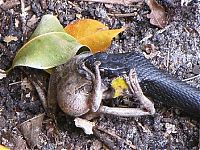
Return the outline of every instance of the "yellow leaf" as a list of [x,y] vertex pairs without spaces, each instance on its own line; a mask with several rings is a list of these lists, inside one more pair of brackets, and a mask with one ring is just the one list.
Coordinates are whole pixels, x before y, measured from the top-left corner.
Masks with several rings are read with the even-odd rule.
[[121,77],[118,77],[112,81],[111,85],[112,87],[115,91],[113,98],[115,98],[122,95],[124,91],[128,89],[128,86],[125,80]]
[[90,19],[81,19],[83,20],[79,20],[65,27],[65,31],[76,39],[82,44],[88,46],[92,51],[94,53],[102,51],[106,51],[106,50],[111,44],[112,39],[116,36],[121,32],[125,30],[125,28],[116,29],[112,30],[109,30],[109,28],[100,22],[96,20]]
[[0,150],[10,150],[10,149],[2,145],[0,145]]

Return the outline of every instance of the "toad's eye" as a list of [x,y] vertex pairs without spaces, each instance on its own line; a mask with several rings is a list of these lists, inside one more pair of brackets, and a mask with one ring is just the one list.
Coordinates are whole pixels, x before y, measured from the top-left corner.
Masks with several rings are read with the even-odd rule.
[[87,84],[82,86],[77,90],[75,91],[77,92],[81,92],[79,93],[87,94],[91,93],[92,89],[92,86]]
[[83,91],[88,94],[92,91],[92,86],[90,85],[84,85],[83,87]]

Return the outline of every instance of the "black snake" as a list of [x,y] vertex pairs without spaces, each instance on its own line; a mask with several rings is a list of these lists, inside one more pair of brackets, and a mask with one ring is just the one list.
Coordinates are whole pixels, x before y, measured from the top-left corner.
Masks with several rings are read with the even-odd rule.
[[141,87],[143,91],[146,95],[158,100],[168,105],[176,106],[180,108],[191,115],[199,117],[200,115],[200,90],[196,88],[192,87],[188,84],[173,77],[162,70],[157,68],[147,59],[141,54],[137,52],[131,52],[120,54],[109,54],[105,52],[100,52],[102,53],[97,53],[88,57],[84,60],[87,67],[93,70],[95,61],[101,61],[100,69],[102,77],[114,77],[119,76],[125,73],[128,73],[131,68],[135,68],[139,81]]

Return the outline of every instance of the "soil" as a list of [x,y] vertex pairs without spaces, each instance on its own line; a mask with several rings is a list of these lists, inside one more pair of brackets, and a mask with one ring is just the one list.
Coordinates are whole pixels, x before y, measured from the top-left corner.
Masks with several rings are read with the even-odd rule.
[[[167,71],[176,77],[182,79],[187,79],[188,83],[195,87],[200,87],[200,49],[200,7],[199,2],[195,1],[190,2],[187,6],[181,6],[181,2],[177,0],[158,1],[162,6],[166,8],[168,16],[168,24],[165,28],[161,29],[151,24],[147,16],[150,12],[148,6],[143,2],[134,4],[126,5],[107,4],[90,2],[39,0],[32,1],[26,0],[24,6],[17,0],[9,0],[5,2],[0,0],[0,68],[4,70],[8,69],[11,65],[15,55],[19,49],[28,39],[44,14],[55,14],[63,26],[65,26],[75,20],[82,18],[90,18],[98,20],[104,23],[111,28],[119,28],[123,26],[127,26],[126,31],[121,34],[113,41],[112,45],[108,51],[116,53],[136,50],[141,51],[141,50],[148,51],[150,46],[150,53],[145,57],[149,57],[156,66]],[[199,121],[187,115],[180,110],[169,106],[165,106],[159,102],[155,101],[156,114],[152,116],[147,116],[135,118],[127,118],[105,115],[95,119],[94,121],[99,127],[113,135],[119,136],[120,138],[112,138],[106,141],[108,135],[105,134],[87,135],[80,129],[74,126],[73,118],[67,117],[60,117],[56,125],[49,117],[45,116],[42,125],[41,133],[37,136],[38,139],[30,144],[19,129],[19,126],[25,121],[45,112],[35,89],[30,80],[37,80],[41,85],[47,92],[49,75],[41,70],[33,69],[22,67],[17,67],[11,71],[7,77],[0,80],[0,144],[4,145],[12,149],[67,149],[139,149],[143,150],[148,149],[172,149],[197,150],[200,148]],[[116,16],[110,14],[131,14],[128,16]],[[106,142],[114,144],[109,147],[104,146]],[[9,41],[4,40],[9,36],[11,36]]]

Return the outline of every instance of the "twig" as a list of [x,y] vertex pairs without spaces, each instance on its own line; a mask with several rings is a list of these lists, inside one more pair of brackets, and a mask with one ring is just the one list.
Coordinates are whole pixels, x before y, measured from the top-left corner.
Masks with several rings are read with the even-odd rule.
[[21,11],[22,15],[25,15],[25,7],[24,0],[21,0]]
[[45,111],[46,113],[47,111],[47,97],[46,92],[42,87],[42,86],[39,82],[37,78],[36,78],[34,74],[30,77],[27,72],[23,69],[21,67],[21,69],[23,72],[27,77],[28,81],[30,81],[32,85],[33,85],[37,92],[39,97],[39,101],[40,100]]
[[34,86],[37,92],[43,107],[46,113],[47,111],[47,99],[46,95],[44,91],[39,84],[40,83],[38,83],[33,80],[30,80],[29,78],[29,80]]
[[133,3],[141,2],[144,0],[83,0],[81,1],[95,2],[104,3],[117,4],[127,5]]
[[150,35],[146,35],[140,42],[141,43],[146,41],[154,36],[153,34],[148,34]]
[[14,82],[9,84],[9,86],[19,84],[23,82],[21,81],[17,81],[19,82]]
[[135,13],[129,13],[123,14],[115,13],[117,14],[106,13],[110,16],[117,17],[128,17],[135,16]]
[[107,147],[111,150],[118,150],[114,143],[114,141],[107,137],[103,136],[102,135],[102,134],[97,128],[93,128],[93,132],[96,137]]
[[[198,146],[200,149],[200,136],[199,136],[199,141]],[[199,124],[199,135],[200,135],[200,122]]]
[[200,74],[197,75],[186,79],[181,80],[183,81],[187,81],[192,80],[196,78],[200,77]]
[[171,25],[168,25],[161,29],[157,31],[154,35],[154,36],[160,34],[161,34],[171,27],[173,25],[169,24]]
[[77,4],[72,3],[74,2],[68,1],[67,3],[72,6],[76,8],[78,11],[82,11],[82,7],[81,9]]
[[167,57],[167,62],[166,63],[167,71],[169,71],[169,62],[170,56],[170,52],[168,50]]
[[106,130],[101,127],[97,126],[96,125],[96,129],[105,133],[115,138],[119,141],[121,141],[128,145],[129,147],[130,145],[130,148],[134,149],[138,149],[135,145],[134,146],[130,140],[125,140],[119,136],[112,132]]
[[21,18],[22,26],[22,30],[24,37],[23,35],[22,40],[25,40],[23,38],[25,37],[26,27],[25,28],[26,24],[26,14],[27,16],[25,9],[25,5],[24,0],[21,0],[21,16],[20,14]]

